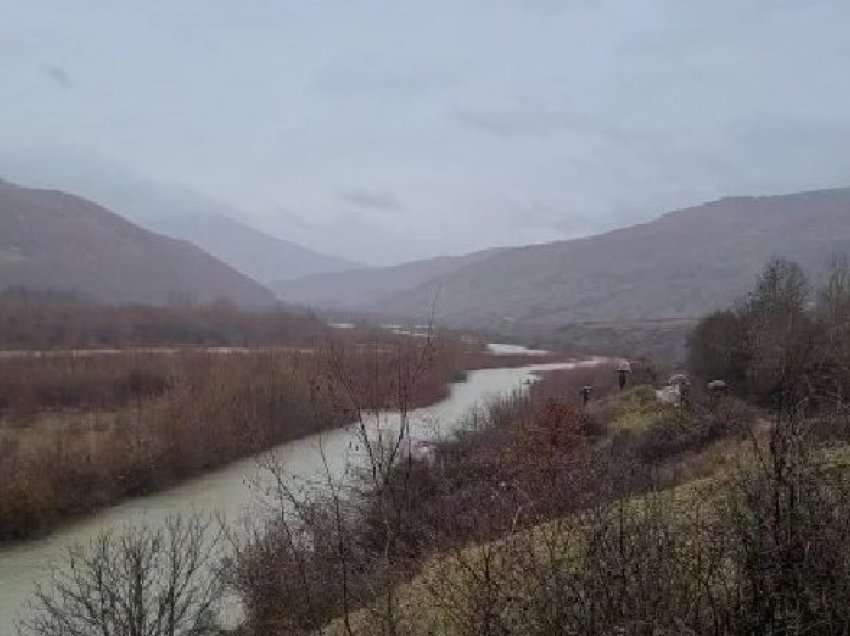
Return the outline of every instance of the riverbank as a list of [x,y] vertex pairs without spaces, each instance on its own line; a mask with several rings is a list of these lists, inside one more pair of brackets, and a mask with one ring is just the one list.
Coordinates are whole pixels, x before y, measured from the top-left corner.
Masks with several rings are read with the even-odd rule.
[[[0,360],[0,541],[28,539],[43,534],[67,520],[87,515],[124,499],[156,492],[199,474],[288,441],[345,424],[351,417],[351,404],[341,403],[329,384],[345,383],[362,407],[395,409],[403,392],[404,409],[432,405],[447,397],[450,384],[476,368],[521,366],[533,360],[550,361],[556,358],[515,355],[497,358],[482,351],[462,348],[455,341],[442,341],[423,353],[422,344],[403,339],[403,346],[338,347],[332,356],[327,350],[239,350],[231,356],[219,350],[113,351],[103,355],[61,355],[12,357]],[[392,384],[403,368],[406,387]],[[333,366],[346,377],[332,378],[329,369]]]
[[[802,434],[774,415],[770,424],[758,416],[758,410],[730,396],[696,396],[687,410],[656,401],[652,384],[602,396],[581,413],[567,404],[512,400],[492,408],[467,434],[440,449],[433,467],[416,473],[426,487],[417,489],[416,505],[399,518],[418,532],[411,536],[401,524],[395,536],[423,538],[413,559],[397,557],[390,565],[397,574],[377,594],[350,587],[344,601],[330,585],[338,616],[319,630],[335,636],[377,634],[444,635],[558,633],[763,633],[766,626],[781,625],[784,633],[801,633],[800,624],[825,635],[840,632],[848,623],[844,599],[850,572],[846,566],[848,502],[847,442],[825,421],[810,421]],[[274,636],[298,630],[249,631]]]
[[[307,505],[291,509],[286,496],[271,500],[269,523],[257,522],[247,542],[240,546],[233,578],[247,612],[246,634],[318,634],[318,626],[349,609],[375,604],[384,608],[384,593],[416,571],[421,560],[434,550],[451,550],[476,536],[492,536],[503,524],[522,523],[543,511],[528,505],[541,500],[560,506],[572,476],[569,450],[577,433],[581,386],[593,382],[601,395],[616,384],[616,373],[596,359],[582,364],[529,366],[501,391],[470,403],[476,408],[459,413],[450,426],[440,428],[437,434],[420,435],[420,420],[411,425],[412,461],[403,460],[390,465],[370,462],[371,455],[361,458],[366,470],[336,485],[339,500],[325,489],[309,493]],[[376,444],[380,438],[372,428],[354,438],[361,444]],[[307,546],[295,545],[285,537],[303,534],[315,538]],[[502,374],[503,370],[473,372],[470,379]],[[297,491],[299,480],[284,479],[284,487]],[[375,633],[392,633],[377,624]],[[305,604],[305,598],[320,599],[317,604]],[[274,575],[286,571],[286,578]]]
[[[723,572],[723,560],[735,558],[739,543],[718,558],[712,538],[724,546],[734,528],[717,524],[719,509],[702,516],[705,503],[695,485],[703,482],[709,495],[735,496],[722,478],[740,467],[754,441],[762,453],[769,444],[764,436],[742,439],[742,432],[755,422],[752,411],[734,398],[700,400],[687,412],[656,401],[651,383],[618,390],[614,368],[549,373],[529,390],[494,400],[463,421],[449,437],[433,446],[434,452],[416,464],[401,463],[376,489],[345,503],[345,517],[316,532],[332,515],[320,506],[339,505],[332,497],[313,499],[310,518],[288,515],[286,524],[268,524],[260,540],[243,548],[238,570],[249,613],[247,634],[370,634],[587,633],[596,619],[610,632],[636,622],[635,614],[669,626],[686,614],[687,603],[664,605],[683,589],[696,590],[701,603],[709,600],[695,583],[702,575]],[[300,527],[311,536],[328,537],[327,543],[305,549],[286,542],[287,533]],[[659,575],[655,562],[665,563],[663,594],[644,593]],[[291,567],[292,576],[264,578],[262,573],[283,571],[287,563],[305,566],[303,578]],[[582,406],[579,390],[585,383],[595,386],[591,403]],[[302,595],[322,600],[311,608],[297,604]],[[583,615],[583,598],[592,598],[597,611]],[[630,601],[604,606],[612,592]],[[646,383],[651,375],[642,371],[632,376],[635,382]],[[701,524],[692,535],[682,522]],[[621,588],[611,580],[628,582]]]
[[[102,509],[95,515],[82,517],[54,528],[53,532],[31,541],[11,543],[0,546],[0,625],[10,625],[14,613],[31,592],[34,584],[44,576],[50,563],[63,556],[68,547],[78,544],[85,545],[101,531],[141,523],[157,527],[171,514],[193,510],[207,514],[218,513],[235,522],[249,508],[255,517],[258,470],[257,458],[249,457],[187,479],[158,493],[128,499],[117,505]],[[549,363],[524,367],[487,369],[469,372],[465,382],[447,385],[448,397],[427,408],[415,409],[408,414],[411,429],[419,439],[436,439],[451,435],[469,409],[485,402],[491,396],[502,395],[515,389],[520,389],[537,380],[540,372],[564,367],[564,363]],[[274,454],[286,467],[288,473],[308,483],[323,474],[324,468],[320,446],[335,477],[345,476],[347,466],[361,459],[351,442],[356,439],[350,427],[342,427],[294,440],[274,448]]]

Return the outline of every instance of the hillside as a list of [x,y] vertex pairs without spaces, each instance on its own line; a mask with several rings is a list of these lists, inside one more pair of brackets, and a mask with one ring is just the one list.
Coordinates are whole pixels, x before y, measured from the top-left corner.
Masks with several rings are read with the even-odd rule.
[[451,274],[468,265],[482,261],[501,251],[497,248],[456,257],[442,257],[405,263],[396,266],[360,268],[342,272],[311,275],[292,280],[280,280],[271,287],[283,301],[339,310],[367,311],[376,309],[395,294],[409,290],[428,282]]
[[245,216],[242,210],[176,182],[157,181],[132,172],[119,165],[89,154],[53,149],[49,151],[11,152],[0,149],[0,174],[8,175],[10,180],[25,186],[57,189],[76,193],[109,209],[119,211],[123,217],[149,230],[192,243],[246,275],[264,284],[316,273],[352,269],[357,264],[313,251],[298,244],[257,229],[241,219]]
[[272,236],[227,216],[212,214],[201,215],[183,214],[178,209],[171,214],[139,221],[145,226],[170,236],[191,242],[252,278],[266,284],[277,281],[296,278],[318,273],[340,271],[358,267],[355,263],[321,254],[292,242]]
[[748,289],[757,273],[769,257],[780,256],[797,260],[810,272],[823,271],[833,253],[850,251],[850,189],[833,189],[778,196],[732,197],[666,214],[655,221],[587,238],[507,250],[388,297],[379,305],[382,311],[419,316],[430,304],[439,288],[439,316],[455,324],[497,327],[520,325],[548,328],[597,321],[609,322],[696,317],[716,307],[726,305]]
[[59,191],[25,188],[0,181],[0,289],[12,286],[21,286],[71,291],[109,302],[163,303],[179,299],[206,302],[225,297],[241,305],[267,305],[275,302],[272,294],[262,286],[191,244],[156,234],[133,224],[103,207],[82,198]]

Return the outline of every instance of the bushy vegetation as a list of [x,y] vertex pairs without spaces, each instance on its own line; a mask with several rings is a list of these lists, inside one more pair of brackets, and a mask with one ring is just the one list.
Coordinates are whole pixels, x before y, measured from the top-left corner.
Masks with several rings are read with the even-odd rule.
[[159,397],[173,387],[176,377],[198,361],[192,361],[193,356],[171,356],[137,353],[124,355],[105,355],[93,357],[66,356],[0,358],[0,418],[8,423],[20,423],[26,416],[49,410],[74,409],[99,410],[119,409],[140,401]]
[[0,293],[0,350],[39,349],[69,349],[110,347],[186,345],[211,346],[285,346],[314,345],[323,338],[327,327],[313,315],[284,307],[252,311],[241,309],[227,301],[203,305],[177,304],[166,306],[144,305],[114,305],[102,304],[64,293],[12,288]]
[[[322,487],[302,492],[273,461],[272,516],[254,519],[244,530],[232,532],[225,582],[244,602],[244,635],[311,634],[369,635],[422,634],[471,635],[554,634],[846,634],[850,628],[846,599],[850,585],[850,474],[847,470],[850,411],[846,404],[849,359],[840,340],[850,315],[843,313],[845,268],[839,264],[815,307],[808,303],[808,288],[798,267],[780,260],[769,264],[748,301],[702,322],[691,341],[692,393],[679,407],[659,402],[650,381],[661,374],[646,366],[632,376],[633,386],[618,392],[613,367],[550,374],[532,387],[471,412],[461,433],[423,449],[412,438],[408,417],[413,389],[430,362],[426,351],[393,362],[384,400],[364,378],[380,376],[356,371],[345,352],[330,352],[329,373],[320,391],[354,420],[366,459],[355,479],[337,479],[329,468]],[[719,376],[732,384],[732,394],[705,391],[700,387]],[[389,403],[398,413],[389,420],[371,420],[368,415]],[[596,387],[588,404],[581,403],[578,390],[587,383]]]
[[188,351],[166,354],[120,353],[81,357],[73,355],[0,359],[0,539],[29,537],[68,516],[82,514],[125,497],[151,492],[185,478],[295,438],[351,422],[355,412],[349,400],[342,399],[345,390],[356,391],[370,409],[398,408],[398,382],[406,382],[394,372],[402,359],[417,359],[421,368],[416,383],[403,398],[410,407],[428,405],[447,395],[449,381],[457,376],[465,359],[456,342],[449,338],[427,343],[404,338],[386,339],[364,347],[346,336],[312,352],[274,351],[242,351],[231,353]]
[[[432,461],[421,461],[405,451],[405,438],[365,431],[359,442],[373,445],[375,460],[369,461],[360,479],[350,487],[329,478],[325,488],[304,499],[292,492],[293,485],[280,478],[276,516],[250,531],[247,539],[238,543],[231,580],[245,602],[247,613],[246,632],[252,634],[315,634],[337,616],[348,616],[360,607],[379,607],[371,625],[380,633],[400,619],[394,596],[395,587],[416,572],[422,560],[435,552],[459,549],[471,542],[486,541],[578,508],[585,500],[586,473],[592,464],[588,441],[598,435],[593,418],[578,409],[579,387],[594,379],[601,393],[616,383],[614,369],[550,374],[529,394],[517,392],[470,413],[462,433],[438,445]],[[396,448],[396,461],[384,461]]]
[[[799,269],[787,262],[770,263],[743,311],[744,340],[738,324],[714,340],[735,364],[741,342],[747,361],[738,377],[727,367],[693,366],[705,376],[694,376],[690,398],[681,408],[658,402],[651,384],[618,392],[613,389],[613,369],[596,369],[595,377],[553,376],[534,386],[530,395],[518,394],[471,414],[464,433],[442,444],[426,462],[399,461],[377,486],[368,481],[354,492],[312,499],[306,516],[289,517],[259,531],[240,554],[241,590],[254,601],[248,606],[268,610],[250,614],[245,628],[249,634],[299,633],[380,634],[660,634],[845,633],[850,624],[844,601],[850,580],[850,541],[843,532],[850,507],[849,477],[824,443],[845,444],[850,423],[842,397],[849,387],[830,371],[845,364],[834,351],[809,346],[830,331],[807,304]],[[323,599],[306,620],[303,599],[272,586],[256,586],[271,544],[287,555],[272,572],[309,572],[312,598]],[[738,396],[702,391],[703,382],[720,377],[729,380]],[[716,315],[703,323],[692,341],[692,361],[699,359],[700,336],[712,332]],[[576,396],[584,382],[597,386],[590,404],[582,410]],[[284,537],[312,537],[301,544],[284,541]],[[314,537],[330,537],[319,551]]]
[[198,516],[168,518],[162,528],[128,527],[118,531],[101,533],[88,545],[72,549],[69,555],[70,567],[56,572],[50,585],[38,590],[31,604],[32,613],[20,624],[20,630],[33,636],[84,635],[90,634],[156,636],[216,636],[221,634],[218,617],[222,593],[221,579],[215,573],[221,558],[221,531],[215,529],[211,522]]
[[815,292],[797,263],[781,260],[771,261],[761,274],[753,291],[733,308],[712,314],[698,324],[689,340],[689,367],[701,378],[726,380],[737,394],[765,406],[782,409],[802,399],[833,404],[844,400],[850,381],[850,339],[850,267],[845,259],[836,259],[824,287]]
[[[267,354],[238,355],[192,354],[179,358],[151,358],[139,368],[130,360],[85,361],[82,366],[53,360],[23,362],[29,373],[29,389],[37,405],[101,406],[93,410],[29,411],[25,420],[15,410],[6,415],[6,428],[0,431],[0,537],[25,537],[66,516],[86,512],[126,496],[148,492],[212,466],[217,466],[268,446],[338,422],[327,407],[311,401],[310,384],[313,373],[294,356]],[[103,372],[123,365],[128,369],[125,378],[153,378],[120,392],[114,384],[98,385]],[[53,394],[46,390],[55,386],[66,393]]]

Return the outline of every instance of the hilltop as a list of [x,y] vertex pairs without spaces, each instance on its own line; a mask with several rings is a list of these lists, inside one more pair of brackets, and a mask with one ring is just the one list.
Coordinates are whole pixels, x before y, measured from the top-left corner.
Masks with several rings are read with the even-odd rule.
[[270,305],[275,302],[274,295],[258,283],[188,242],[177,240],[143,229],[111,211],[86,199],[61,191],[20,187],[6,182],[0,182],[0,289],[8,287],[25,287],[73,292],[106,302],[122,303],[133,302],[160,304],[176,301],[207,302],[223,298],[248,306]]

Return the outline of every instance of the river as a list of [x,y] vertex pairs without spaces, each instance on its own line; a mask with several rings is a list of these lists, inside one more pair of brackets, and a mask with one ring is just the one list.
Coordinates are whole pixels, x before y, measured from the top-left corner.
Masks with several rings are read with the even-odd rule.
[[[78,544],[85,545],[100,532],[132,523],[160,524],[171,514],[192,511],[221,514],[234,521],[252,504],[252,490],[249,484],[257,473],[257,458],[248,458],[158,493],[133,499],[102,511],[94,516],[71,523],[40,539],[0,546],[0,635],[14,634],[11,626],[37,582],[44,580],[51,563],[64,558],[68,548]],[[465,382],[453,384],[448,398],[432,406],[410,412],[411,436],[420,440],[436,439],[452,432],[466,413],[491,397],[509,392],[533,382],[541,371],[595,365],[597,359],[574,363],[541,364],[517,368],[497,368],[470,372]],[[323,473],[320,445],[324,449],[330,469],[335,477],[342,476],[355,451],[356,435],[349,429],[337,429],[286,443],[272,450],[282,461],[288,473],[301,479],[319,478]]]

